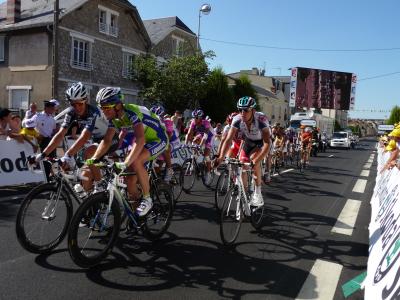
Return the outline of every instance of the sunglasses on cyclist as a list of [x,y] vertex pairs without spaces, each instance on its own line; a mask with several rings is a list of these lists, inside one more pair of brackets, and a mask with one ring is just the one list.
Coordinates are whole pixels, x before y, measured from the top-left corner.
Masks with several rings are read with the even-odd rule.
[[113,104],[109,104],[111,105],[102,105],[101,108],[103,110],[107,110],[112,109],[117,105]]
[[75,106],[73,107],[78,106],[83,106],[84,105],[86,101],[73,101],[75,102],[70,102],[71,106]]
[[250,111],[250,108],[241,108],[243,109],[239,109],[240,114],[242,112],[246,112]]

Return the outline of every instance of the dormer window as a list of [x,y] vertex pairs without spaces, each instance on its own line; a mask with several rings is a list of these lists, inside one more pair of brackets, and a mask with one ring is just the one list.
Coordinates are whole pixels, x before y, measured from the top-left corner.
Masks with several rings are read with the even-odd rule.
[[176,36],[172,35],[172,54],[175,56],[179,57],[183,57],[184,53],[184,39],[181,38]]
[[119,13],[103,6],[100,5],[98,6],[99,10],[99,32],[116,37],[118,36],[118,21]]

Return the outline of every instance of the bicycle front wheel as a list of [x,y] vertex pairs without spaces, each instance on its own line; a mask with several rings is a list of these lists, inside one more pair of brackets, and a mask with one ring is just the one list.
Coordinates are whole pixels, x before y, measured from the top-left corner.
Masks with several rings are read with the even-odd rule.
[[218,178],[215,190],[215,206],[217,210],[217,212],[221,212],[225,197],[228,191],[228,190],[233,184],[232,178],[229,178],[229,172],[228,170],[224,170]]
[[58,185],[51,183],[44,183],[31,190],[23,200],[18,212],[16,222],[16,230],[17,238],[22,247],[27,250],[34,253],[47,253],[59,245],[66,235],[73,211],[72,204],[68,196],[64,190],[59,191]]
[[262,227],[262,223],[264,216],[264,209],[265,209],[264,205],[260,207],[251,207],[251,223],[253,227],[257,230]]
[[119,233],[121,222],[121,215],[120,208],[116,200],[113,202],[110,210],[109,205],[108,193],[97,193],[88,197],[82,205],[78,209],[72,219],[68,237],[68,249],[71,257],[75,264],[83,268],[93,267],[102,261],[110,252],[117,239]]
[[[170,224],[172,218],[173,212],[173,195],[170,186],[158,186],[157,189],[153,189],[152,197],[153,201],[153,206],[149,213],[145,217],[144,225],[143,229],[145,237],[150,240],[156,240],[160,238],[167,230]],[[153,191],[157,191],[156,193]]]
[[238,237],[241,225],[244,215],[241,202],[240,197],[237,186],[233,186],[227,193],[225,197],[221,212],[220,227],[220,233],[221,239],[224,245],[228,246],[233,244]]
[[182,167],[181,178],[182,189],[188,194],[194,185],[196,177],[196,173],[197,171],[195,165],[193,164],[192,159],[188,159],[183,163]]

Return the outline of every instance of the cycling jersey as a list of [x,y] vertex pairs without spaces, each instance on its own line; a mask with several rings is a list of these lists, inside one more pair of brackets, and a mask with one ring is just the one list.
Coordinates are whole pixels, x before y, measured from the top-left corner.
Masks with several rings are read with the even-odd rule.
[[157,115],[149,111],[146,107],[133,104],[124,104],[124,113],[121,119],[113,119],[109,121],[109,128],[114,128],[120,131],[124,131],[127,141],[126,145],[132,144],[134,136],[134,127],[138,124],[143,124],[145,140],[145,147],[150,153],[150,160],[154,159],[166,149],[168,145],[168,138],[165,127],[161,122]]
[[192,129],[195,139],[199,139],[206,134],[207,134],[207,138],[205,142],[205,147],[207,148],[211,148],[211,142],[213,135],[213,133],[211,129],[211,125],[209,121],[205,119],[201,120],[201,122],[198,126],[196,123],[196,119],[192,119],[189,128]]
[[238,129],[239,133],[241,133],[242,134],[244,138],[254,141],[262,140],[262,132],[266,127],[269,131],[269,123],[267,118],[263,113],[259,112],[255,112],[254,114],[253,121],[249,129],[246,124],[242,121],[242,117],[240,114],[235,116],[232,122],[233,127]]
[[78,130],[81,131],[86,128],[92,135],[94,140],[98,140],[103,137],[107,128],[107,122],[102,116],[99,109],[91,105],[87,105],[87,110],[85,116],[79,116],[75,111],[74,107],[70,107],[66,109],[65,116],[62,124],[61,125],[62,128],[70,128],[74,124],[78,123]]

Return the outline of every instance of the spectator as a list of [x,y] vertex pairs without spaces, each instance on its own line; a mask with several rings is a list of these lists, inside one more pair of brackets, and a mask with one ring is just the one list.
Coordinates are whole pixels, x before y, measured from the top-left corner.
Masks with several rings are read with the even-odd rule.
[[[55,111],[55,102],[45,101],[44,104],[44,111],[40,113],[35,114],[32,119],[36,122],[36,128],[39,133],[39,145],[42,152],[46,148],[50,141],[56,129],[56,122],[53,115]],[[55,150],[49,155],[50,156],[55,156]]]
[[183,134],[182,133],[184,129],[184,125],[183,122],[182,113],[178,110],[176,110],[174,116],[171,117],[172,122],[173,120],[174,125],[177,130],[179,134]]
[[37,104],[34,102],[30,104],[30,109],[26,111],[25,116],[22,122],[22,127],[25,127],[25,121],[28,119],[32,118],[37,112]]
[[0,113],[0,139],[4,140],[8,138],[13,138],[20,142],[23,142],[23,139],[21,135],[17,132],[11,119],[12,118],[11,111],[8,109],[2,109]]
[[10,123],[11,128],[13,132],[19,133],[21,129],[21,117],[18,115],[12,115]]
[[21,135],[24,139],[26,141],[32,146],[35,153],[37,152],[39,147],[38,142],[39,133],[35,130],[36,125],[37,125],[34,119],[33,118],[25,121],[25,127],[21,129],[20,133]]
[[49,102],[54,104],[55,105],[55,109],[54,116],[58,115],[59,111],[59,107],[60,105],[59,101],[55,99],[51,99]]

